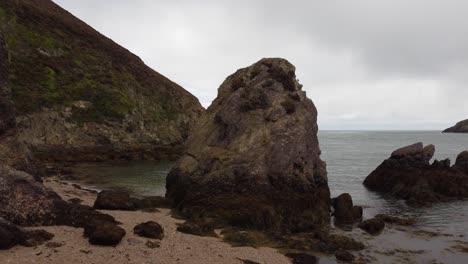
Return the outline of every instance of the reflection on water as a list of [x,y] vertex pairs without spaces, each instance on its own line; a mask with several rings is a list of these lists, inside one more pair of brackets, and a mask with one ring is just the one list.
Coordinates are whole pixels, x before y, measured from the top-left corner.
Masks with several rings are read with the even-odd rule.
[[125,189],[137,196],[152,196],[157,195],[164,196],[165,192],[165,183],[167,174],[173,166],[174,162],[160,161],[137,161],[135,162],[128,162],[112,164],[89,164],[81,165],[73,170],[74,176],[78,177],[79,182],[89,187],[100,190],[107,189]]
[[[439,132],[365,132],[322,131],[318,134],[322,151],[322,158],[327,162],[329,175],[329,184],[333,197],[345,192],[351,193],[355,204],[365,206],[365,216],[369,217],[379,213],[386,213],[399,216],[415,217],[420,225],[437,228],[441,231],[468,235],[468,201],[460,201],[437,204],[429,208],[410,208],[401,200],[385,198],[378,194],[367,190],[362,184],[365,177],[385,159],[389,157],[390,153],[397,148],[421,141],[425,144],[434,144],[436,148],[435,158],[444,159],[448,157],[454,161],[458,153],[468,149],[468,134],[443,134]],[[80,176],[80,182],[98,189],[125,188],[137,195],[165,195],[165,178],[173,163],[169,162],[161,162],[148,161],[144,162],[133,162],[110,165],[94,165],[82,166],[76,170]]]

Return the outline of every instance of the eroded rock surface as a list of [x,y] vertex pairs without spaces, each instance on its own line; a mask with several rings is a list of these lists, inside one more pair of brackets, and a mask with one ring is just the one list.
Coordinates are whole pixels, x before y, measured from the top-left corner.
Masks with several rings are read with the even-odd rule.
[[435,149],[434,145],[429,145],[424,148],[422,143],[418,143],[413,145],[401,148],[393,152],[390,158],[386,160],[380,165],[365,179],[364,184],[367,188],[394,196],[405,200],[412,205],[427,205],[435,202],[448,200],[450,198],[462,199],[468,197],[468,152],[464,151],[458,157],[456,162],[452,167],[449,159],[441,161],[436,160],[430,165],[430,161],[433,156]]
[[326,164],[320,158],[320,151],[317,135],[317,111],[312,101],[307,98],[295,76],[295,67],[284,59],[263,59],[253,65],[239,70],[225,80],[218,90],[218,96],[201,119],[188,140],[186,153],[178,162],[167,178],[167,197],[173,201],[176,208],[189,217],[205,217],[210,216],[231,225],[264,229],[276,229],[281,228],[295,230],[309,229],[317,225],[327,224],[329,220],[330,195],[327,181]]

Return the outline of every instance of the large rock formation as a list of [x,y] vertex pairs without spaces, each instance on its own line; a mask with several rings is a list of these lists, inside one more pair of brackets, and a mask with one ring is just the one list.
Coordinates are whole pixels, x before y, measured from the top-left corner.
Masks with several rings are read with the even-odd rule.
[[416,144],[399,149],[393,152],[390,158],[386,160],[373,171],[364,181],[364,185],[370,189],[392,195],[399,198],[405,199],[409,204],[416,205],[426,205],[434,202],[446,200],[450,198],[455,198],[459,199],[468,197],[468,152],[464,151],[457,158],[456,164],[450,167],[450,160],[448,159],[441,161],[436,160],[431,164],[429,163],[435,151],[435,147],[431,145],[424,147],[422,143],[416,143]]
[[218,96],[200,120],[188,140],[186,152],[167,177],[167,197],[173,201],[176,208],[189,217],[213,217],[232,225],[265,229],[283,229],[296,230],[309,229],[317,225],[329,223],[330,196],[327,180],[326,165],[320,158],[320,151],[317,136],[317,111],[312,101],[308,98],[295,77],[295,67],[284,59],[263,59],[253,65],[239,70],[225,80],[218,90]]
[[455,126],[448,128],[443,131],[443,133],[468,133],[468,119],[461,121],[457,123],[456,124]]
[[[3,35],[8,51],[1,44],[0,53],[0,85],[3,89],[5,77],[9,76],[12,101],[6,100],[0,92],[0,132],[13,125],[14,115],[12,109],[13,103],[16,111],[18,142],[24,142],[39,160],[54,161],[97,161],[109,159],[174,158],[181,155],[181,147],[187,136],[191,122],[198,118],[203,109],[197,99],[178,85],[146,66],[141,59],[96,31],[60,7],[50,0],[1,0],[0,5],[0,31]],[[4,69],[9,63],[9,70]]]

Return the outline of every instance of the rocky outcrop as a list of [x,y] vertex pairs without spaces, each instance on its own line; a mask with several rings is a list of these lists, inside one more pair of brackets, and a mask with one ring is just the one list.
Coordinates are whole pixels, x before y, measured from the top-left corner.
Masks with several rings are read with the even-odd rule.
[[330,195],[327,180],[326,165],[320,158],[320,151],[317,135],[317,111],[312,101],[307,98],[295,76],[295,67],[284,59],[263,59],[249,67],[241,69],[227,78],[219,88],[217,98],[200,119],[193,133],[189,136],[186,153],[177,163],[167,177],[167,190],[166,197],[173,201],[175,207],[188,217],[212,217],[230,225],[263,229],[279,229],[302,230],[329,223]]
[[[196,98],[177,84],[146,66],[141,59],[99,33],[89,26],[58,6],[52,0],[26,0],[22,1],[6,0],[0,2],[0,30],[2,37],[8,45],[8,52],[0,44],[0,86],[3,92],[0,93],[0,132],[13,126],[15,109],[18,123],[17,135],[19,142],[24,142],[40,161],[54,162],[92,161],[151,158],[158,159],[175,159],[181,155],[182,145],[186,138],[192,122],[197,119],[204,110]],[[8,88],[12,93],[11,100],[5,99],[3,86],[8,75],[10,78]]]
[[468,133],[468,119],[461,121],[455,124],[455,126],[448,128],[443,131],[443,133]]
[[367,188],[397,197],[405,200],[412,205],[427,205],[434,202],[444,201],[450,198],[462,199],[468,196],[468,152],[461,152],[454,166],[450,166],[450,160],[448,159],[441,161],[436,160],[430,165],[430,161],[433,156],[435,149],[434,145],[423,147],[422,142],[396,150],[393,152],[390,158],[386,160],[380,165],[365,179],[364,184]]
[[362,220],[363,210],[362,206],[354,206],[353,204],[352,197],[348,193],[344,193],[337,197],[332,200],[332,205],[334,209],[333,215],[334,215],[336,225],[350,225],[354,223]]

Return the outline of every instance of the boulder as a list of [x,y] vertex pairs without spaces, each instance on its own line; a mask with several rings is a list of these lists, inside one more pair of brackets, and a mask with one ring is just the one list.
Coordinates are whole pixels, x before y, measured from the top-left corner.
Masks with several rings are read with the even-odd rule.
[[461,121],[455,124],[455,126],[448,128],[443,131],[443,133],[468,133],[468,119]]
[[21,230],[16,226],[2,218],[0,218],[0,250],[7,249],[8,249],[17,245],[24,241],[24,234],[22,230]]
[[285,256],[291,259],[292,263],[293,264],[313,264],[318,263],[318,258],[315,256],[303,253],[288,253],[290,254],[286,254]]
[[61,203],[66,203],[54,192],[46,188],[42,184],[38,182],[30,175],[24,172],[14,170],[10,168],[0,166],[0,199],[3,203],[0,203],[0,216],[15,224],[24,226],[39,225],[52,225],[56,219],[57,205]]
[[385,222],[380,218],[374,218],[364,221],[357,226],[362,229],[368,233],[372,235],[377,235],[381,233],[385,227]]
[[339,249],[335,254],[336,259],[340,261],[346,262],[350,262],[354,261],[355,258],[353,254],[348,251]]
[[21,246],[31,247],[40,245],[52,239],[54,235],[44,230],[36,230],[26,231],[20,228],[8,221],[0,217],[0,250],[8,249],[17,245],[23,245]]
[[121,239],[125,236],[126,233],[124,229],[120,227],[113,223],[106,221],[92,221],[85,227],[84,231],[84,235],[88,237],[91,244],[96,245],[110,246],[114,246],[120,243]]
[[115,210],[136,210],[136,206],[134,200],[130,196],[128,192],[123,191],[105,190],[106,191],[101,191],[98,195],[93,207],[96,209]]
[[468,173],[468,151],[463,151],[457,156],[455,164],[455,167]]
[[296,79],[294,66],[284,59],[263,59],[249,67],[241,69],[227,78],[219,88],[217,97],[202,117],[188,139],[185,153],[170,172],[166,183],[167,191],[166,196],[183,215],[190,218],[209,217],[230,225],[260,229],[272,229],[305,230],[329,223],[330,196],[325,163],[320,158],[320,151],[317,135],[317,110]]
[[371,190],[376,191],[406,200],[408,204],[420,206],[423,205],[429,205],[434,202],[445,201],[451,198],[461,199],[468,196],[468,170],[466,164],[467,154],[463,152],[457,157],[458,162],[453,166],[450,165],[450,160],[448,159],[441,161],[435,160],[431,165],[429,162],[433,155],[435,150],[435,146],[429,145],[423,148],[422,143],[417,143],[397,150],[393,152],[390,158],[386,160],[373,171],[364,181],[364,185]]
[[62,225],[78,227],[84,227],[90,220],[100,220],[115,223],[114,217],[95,211],[91,207],[82,205],[69,203],[61,199],[59,195],[47,188],[41,183],[37,181],[29,174],[6,167],[0,166],[0,202],[0,216],[16,225],[25,226],[58,225]]
[[353,205],[352,197],[347,193],[345,193],[331,200],[334,208],[334,212],[335,222],[338,225],[348,225],[362,220],[362,214],[363,212],[362,207]]
[[149,222],[141,223],[134,227],[134,233],[140,236],[148,238],[159,239],[163,239],[164,235],[164,231],[162,226],[158,223],[153,221],[147,221]]

